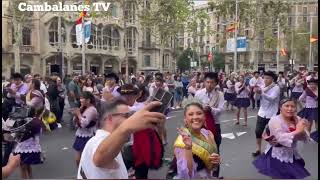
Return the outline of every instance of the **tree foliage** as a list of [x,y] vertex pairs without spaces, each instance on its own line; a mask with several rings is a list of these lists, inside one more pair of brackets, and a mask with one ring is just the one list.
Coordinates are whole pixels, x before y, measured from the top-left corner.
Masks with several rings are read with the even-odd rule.
[[194,61],[199,62],[198,56],[197,52],[193,50],[190,48],[189,48],[185,50],[179,55],[177,65],[178,69],[182,72],[183,72],[190,69],[191,67],[191,58]]

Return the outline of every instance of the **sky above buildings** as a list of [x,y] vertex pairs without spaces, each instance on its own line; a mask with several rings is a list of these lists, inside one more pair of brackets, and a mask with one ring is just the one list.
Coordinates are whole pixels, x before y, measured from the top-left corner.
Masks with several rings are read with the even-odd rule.
[[194,0],[196,6],[199,5],[207,4],[208,1],[206,0]]

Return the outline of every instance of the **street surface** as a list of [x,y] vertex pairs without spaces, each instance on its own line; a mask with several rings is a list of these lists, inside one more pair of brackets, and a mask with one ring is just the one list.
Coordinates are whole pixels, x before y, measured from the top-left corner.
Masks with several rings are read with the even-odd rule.
[[[248,112],[248,126],[234,125],[235,121],[235,111],[226,111],[220,116],[222,122],[221,126],[223,139],[220,149],[221,152],[222,162],[220,170],[220,176],[232,179],[270,179],[269,177],[259,174],[252,164],[253,158],[250,154],[255,151],[255,126],[257,110],[252,110],[249,107]],[[36,179],[72,179],[76,178],[77,172],[75,161],[75,152],[72,147],[74,140],[75,131],[69,129],[68,124],[70,117],[68,113],[68,105],[66,105],[63,127],[52,132],[42,135],[41,139],[40,139],[43,151],[45,151],[46,160],[44,164],[32,166],[33,176]],[[299,147],[300,152],[306,163],[306,168],[312,175],[306,179],[317,179],[318,175],[318,144],[314,142],[310,142]],[[164,158],[172,158],[172,145],[177,135],[176,128],[183,125],[183,110],[172,111],[168,116],[168,119],[166,123],[168,139],[168,143],[165,148],[165,153]],[[164,163],[164,166],[158,170],[149,172],[149,179],[165,179],[168,165]],[[18,169],[8,179],[20,179],[20,172]],[[243,121],[240,120],[241,125]]]

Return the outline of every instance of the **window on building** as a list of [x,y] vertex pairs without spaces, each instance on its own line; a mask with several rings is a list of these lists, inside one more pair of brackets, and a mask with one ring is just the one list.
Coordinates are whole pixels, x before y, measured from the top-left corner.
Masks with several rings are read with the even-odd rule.
[[109,26],[105,26],[103,30],[103,49],[106,50],[111,47],[111,27]]
[[308,13],[308,8],[307,7],[303,7],[303,13],[304,15]]
[[71,44],[73,48],[78,48],[77,41],[76,32],[76,28],[75,30],[76,26],[75,24],[72,29],[70,35],[71,33]]
[[145,33],[145,44],[148,48],[151,44],[151,32],[149,28],[146,28]]
[[15,36],[14,27],[12,24],[11,27],[12,25],[11,30],[11,38],[12,46],[15,42]]
[[31,29],[26,27],[24,27],[22,31],[23,40],[22,43],[24,45],[31,45]]
[[150,9],[151,5],[150,7],[150,3],[149,0],[146,0],[145,3],[145,7],[146,9]]
[[150,67],[151,65],[151,56],[149,55],[144,55],[144,66],[146,67]]
[[307,23],[308,19],[308,17],[307,16],[303,16],[303,23]]
[[206,46],[206,54],[208,54],[210,50],[210,47],[208,46]]
[[112,17],[118,17],[118,11],[117,13],[118,10],[116,5],[115,4],[111,4],[109,8],[111,9],[111,13]]
[[[59,31],[58,22],[58,18],[54,18],[51,23],[49,27],[49,42],[51,46],[59,46]],[[61,32],[62,43],[65,43],[66,38],[66,34],[65,32]],[[65,29],[64,23],[62,19],[61,26],[61,28]]]
[[248,37],[249,35],[249,30],[245,30],[245,36]]
[[112,46],[117,47],[121,46],[120,45],[120,35],[118,29],[114,28],[112,34]]
[[292,26],[292,17],[288,17],[288,26]]
[[137,32],[136,28],[132,27],[129,27],[126,31],[127,44],[127,48],[130,50],[135,49],[136,47],[136,30]]
[[97,26],[93,24],[91,26],[91,32],[90,39],[87,46],[89,50],[90,49],[91,49],[95,48],[94,49],[96,48],[97,40],[97,36],[96,32],[97,34],[97,28],[96,30]]
[[191,48],[191,38],[188,38],[187,45],[188,43],[188,48]]
[[99,24],[97,30],[97,47],[98,49],[102,49],[102,44],[103,46],[102,41],[102,37],[103,37],[102,33],[103,29],[103,25],[101,24]]
[[126,21],[132,23],[136,22],[135,21],[135,16],[136,12],[135,14],[136,9],[134,1],[126,1],[125,6],[125,11],[124,9],[125,13],[124,16]]

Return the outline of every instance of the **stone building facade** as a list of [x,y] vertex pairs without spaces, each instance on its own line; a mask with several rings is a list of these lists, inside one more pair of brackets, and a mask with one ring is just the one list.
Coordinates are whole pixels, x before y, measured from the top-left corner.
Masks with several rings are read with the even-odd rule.
[[[132,1],[128,1],[123,9],[116,1],[109,7],[110,15],[102,18],[87,18],[92,22],[90,42],[85,46],[86,71],[91,71],[97,74],[102,74],[110,72],[120,72],[125,74],[126,68],[126,53],[125,46],[127,47],[128,53],[127,53],[129,68],[129,73],[159,71],[159,64],[160,59],[163,61],[163,71],[167,71],[171,72],[175,71],[175,57],[173,56],[174,44],[171,43],[164,51],[164,56],[160,58],[160,49],[155,38],[143,27],[139,23],[137,11],[145,6]],[[82,59],[81,46],[77,46],[76,41],[75,20],[80,13],[33,12],[28,19],[30,23],[21,26],[20,63],[20,70],[22,74],[33,73],[39,73],[44,76],[54,71],[54,65],[61,65],[61,51],[64,58],[64,74],[81,73],[82,67]],[[10,12],[10,1],[2,1],[2,75],[8,77],[14,70],[15,65],[14,54],[14,29]],[[62,43],[59,42],[59,18],[61,18],[61,35]],[[126,21],[126,30],[124,27],[124,18]]]

